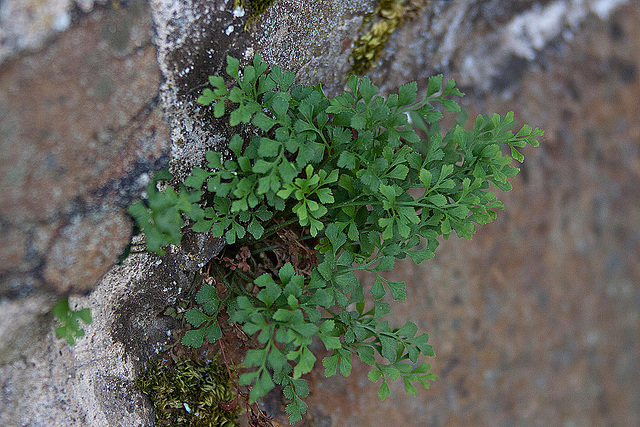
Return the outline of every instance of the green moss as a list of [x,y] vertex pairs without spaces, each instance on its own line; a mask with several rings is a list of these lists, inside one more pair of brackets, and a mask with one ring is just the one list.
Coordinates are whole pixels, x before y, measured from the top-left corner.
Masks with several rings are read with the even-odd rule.
[[359,32],[365,33],[356,40],[351,56],[353,61],[351,72],[361,75],[370,70],[375,64],[380,57],[386,44],[394,31],[406,22],[416,17],[420,11],[430,4],[432,0],[380,0],[375,10],[366,16]]
[[238,414],[238,409],[228,410],[222,408],[221,404],[235,400],[236,395],[225,367],[216,361],[204,363],[188,359],[180,361],[172,368],[153,363],[135,382],[135,387],[149,396],[154,405],[156,416],[156,426],[174,426],[178,425],[195,427],[236,426],[236,421]]
[[245,27],[246,28],[254,22],[256,18],[266,11],[276,0],[234,0],[234,7],[239,7],[246,8],[246,6],[249,6],[249,15],[246,22]]

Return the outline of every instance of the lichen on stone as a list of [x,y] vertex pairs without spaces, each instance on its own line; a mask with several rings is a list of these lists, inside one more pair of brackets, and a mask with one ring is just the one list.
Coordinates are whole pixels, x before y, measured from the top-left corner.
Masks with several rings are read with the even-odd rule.
[[[139,376],[135,383],[135,387],[149,396],[155,408],[156,420],[156,426],[174,426],[178,425],[195,427],[236,426],[238,413],[237,405],[229,404],[235,401],[236,395],[225,366],[216,361],[202,362],[191,359],[180,360],[172,367],[154,363],[150,365],[148,369]],[[231,408],[226,409],[222,406]]]
[[375,10],[366,16],[360,29],[361,36],[356,40],[351,56],[353,63],[351,71],[356,74],[361,75],[369,71],[380,57],[387,42],[395,30],[408,21],[414,18],[426,7],[431,3],[431,0],[380,0]]

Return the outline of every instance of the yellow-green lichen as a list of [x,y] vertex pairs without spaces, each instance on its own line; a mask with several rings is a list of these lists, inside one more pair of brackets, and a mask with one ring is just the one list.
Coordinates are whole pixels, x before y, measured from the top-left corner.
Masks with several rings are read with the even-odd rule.
[[234,0],[234,8],[240,7],[244,9],[248,6],[250,11],[249,15],[245,24],[245,29],[249,27],[255,20],[259,16],[267,10],[276,0]]
[[215,361],[205,363],[189,359],[179,361],[171,368],[157,364],[153,364],[136,380],[135,387],[149,396],[154,405],[156,416],[156,426],[187,426],[194,427],[237,426],[238,408],[227,410],[222,407],[235,405],[220,405],[232,401],[236,398],[236,394],[231,383],[226,367]]
[[406,22],[416,17],[420,11],[430,4],[432,0],[380,0],[375,10],[366,16],[361,27],[360,32],[362,34],[356,41],[351,55],[353,63],[351,71],[356,74],[362,75],[371,69],[380,57],[386,44],[394,31]]

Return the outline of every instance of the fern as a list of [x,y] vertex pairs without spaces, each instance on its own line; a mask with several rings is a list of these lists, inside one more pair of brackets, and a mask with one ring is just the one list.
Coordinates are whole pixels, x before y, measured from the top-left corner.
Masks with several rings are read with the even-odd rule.
[[[397,93],[383,98],[368,78],[349,77],[346,91],[330,99],[319,86],[294,85],[294,75],[276,66],[267,66],[257,54],[252,63],[241,71],[239,61],[228,56],[227,79],[213,75],[197,102],[212,106],[215,118],[228,117],[229,125],[240,130],[229,141],[230,158],[209,150],[206,168],[195,168],[179,190],[158,191],[155,180],[148,186],[146,203],[138,202],[129,209],[147,235],[148,249],[159,252],[164,244],[179,242],[183,213],[189,217],[191,229],[226,239],[230,252],[245,246],[263,274],[258,275],[236,268],[218,273],[228,287],[222,296],[211,285],[204,285],[195,297],[199,306],[185,316],[194,329],[186,333],[182,343],[199,348],[205,340],[213,343],[223,335],[217,317],[223,310],[261,345],[248,353],[243,365],[253,369],[241,375],[240,384],[251,385],[250,402],[254,402],[279,384],[283,387],[291,423],[301,419],[307,408],[303,400],[309,390],[304,376],[317,366],[317,357],[310,348],[314,336],[320,338],[329,354],[322,361],[326,376],[349,375],[354,358],[372,366],[368,379],[380,383],[379,396],[382,401],[390,395],[388,382],[402,378],[407,394],[416,395],[418,385],[427,388],[436,377],[420,356],[435,356],[427,336],[410,321],[396,329],[382,319],[391,309],[385,297],[398,301],[406,300],[405,282],[392,282],[382,273],[393,269],[396,259],[411,258],[416,264],[433,257],[440,237],[447,239],[452,233],[470,240],[478,225],[489,223],[503,207],[490,188],[511,189],[508,179],[519,173],[511,160],[524,161],[518,149],[530,145],[537,146],[541,131],[526,125],[513,134],[514,114],[478,116],[470,131],[459,125],[443,133],[438,124],[444,112],[460,113],[456,98],[463,96],[452,80],[444,81],[441,75],[429,78],[425,97],[419,97],[416,82],[402,85]],[[287,230],[305,250],[304,265],[260,263],[258,254],[285,247],[274,237]],[[355,271],[363,271],[374,277],[374,285],[366,295]],[[502,147],[510,149],[510,155],[503,154]]]

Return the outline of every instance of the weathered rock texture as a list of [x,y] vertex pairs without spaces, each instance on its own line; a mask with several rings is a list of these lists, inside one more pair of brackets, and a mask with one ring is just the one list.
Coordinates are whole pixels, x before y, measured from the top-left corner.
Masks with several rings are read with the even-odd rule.
[[129,240],[132,225],[121,209],[136,198],[145,182],[142,175],[167,159],[169,130],[158,104],[158,87],[160,79],[152,37],[152,22],[148,6],[137,0],[126,9],[98,11],[78,18],[76,24],[39,51],[12,58],[2,64],[0,83],[1,148],[0,153],[2,204],[0,208],[0,235],[3,239],[0,269],[0,296],[8,297],[23,296],[47,287],[59,294],[90,290],[117,258]]
[[[380,404],[363,367],[355,367],[352,377],[323,379],[320,372],[311,375],[312,391],[307,425],[602,425],[640,425],[640,273],[639,112],[640,4],[615,0],[436,1],[392,37],[372,77],[386,92],[411,79],[423,84],[436,71],[455,77],[469,94],[465,102],[470,113],[515,110],[519,119],[548,130],[541,148],[531,151],[512,192],[502,196],[508,206],[496,223],[483,228],[472,242],[452,240],[443,244],[435,259],[417,267],[405,263],[392,275],[408,283],[409,302],[398,305],[394,323],[410,318],[430,334],[438,356],[432,363],[442,378],[416,398],[407,397],[398,383],[390,400]],[[0,0],[0,335],[0,417],[3,425],[76,425],[119,426],[152,425],[153,414],[146,400],[129,386],[146,361],[156,356],[176,325],[161,312],[187,293],[195,270],[220,248],[220,243],[195,235],[163,257],[133,254],[120,266],[112,266],[130,239],[132,224],[123,210],[145,187],[150,173],[168,164],[179,177],[203,161],[205,148],[224,149],[229,130],[194,102],[208,75],[223,71],[227,53],[247,61],[257,51],[267,60],[294,71],[300,83],[321,83],[332,94],[339,89],[350,66],[349,55],[364,15],[375,8],[375,0],[279,0],[246,31],[244,13],[232,10],[233,1],[177,0],[130,1],[55,0],[38,1]],[[71,298],[74,305],[91,308],[94,322],[73,349],[54,337],[50,308],[58,296],[92,290],[91,295]],[[277,401],[266,408],[282,420]]]

